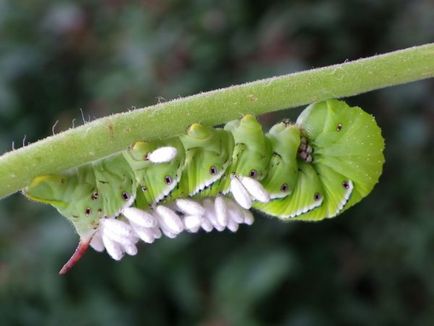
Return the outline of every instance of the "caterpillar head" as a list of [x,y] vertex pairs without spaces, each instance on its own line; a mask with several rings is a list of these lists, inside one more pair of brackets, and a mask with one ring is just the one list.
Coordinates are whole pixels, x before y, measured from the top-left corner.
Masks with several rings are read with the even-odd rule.
[[354,127],[364,119],[370,116],[358,107],[350,107],[346,102],[333,99],[331,99],[326,101],[314,103],[310,105],[301,113],[296,122],[296,124],[300,126],[309,139],[315,142],[318,138],[322,138],[326,137],[336,141],[338,138],[347,138],[349,132],[354,132]]
[[345,207],[345,210],[359,201],[369,193],[377,182],[381,174],[384,161],[384,141],[380,129],[376,123],[374,117],[357,107],[351,107],[343,101],[333,99],[312,104],[307,107],[297,119],[297,123],[307,136],[315,149],[315,156],[314,165],[327,167],[345,178],[339,182],[350,181],[354,184],[354,189],[348,202]]

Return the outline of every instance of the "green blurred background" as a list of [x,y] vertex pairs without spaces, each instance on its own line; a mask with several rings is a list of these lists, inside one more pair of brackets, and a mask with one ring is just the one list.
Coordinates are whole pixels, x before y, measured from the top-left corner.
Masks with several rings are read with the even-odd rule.
[[[163,239],[151,246],[141,245],[138,255],[116,263],[106,255],[90,251],[65,278],[56,273],[75,248],[77,237],[70,226],[54,209],[28,201],[18,194],[0,201],[0,325],[7,325],[239,325],[434,325],[434,131],[434,82],[430,80],[373,92],[348,99],[350,104],[359,105],[375,115],[386,139],[386,165],[381,181],[368,198],[339,218],[318,224],[285,224],[259,215],[252,227],[243,226],[234,236],[229,231],[195,235],[184,234],[173,240]],[[247,81],[336,63],[419,44],[434,41],[434,4],[432,0],[232,1],[180,1],[152,0],[133,2],[118,0],[96,1],[0,0],[0,154],[9,150],[13,141],[16,147],[52,134],[53,124],[57,132],[82,123],[81,108],[87,120],[128,109]],[[261,120],[267,127],[285,117],[295,118],[299,110],[261,116]]]

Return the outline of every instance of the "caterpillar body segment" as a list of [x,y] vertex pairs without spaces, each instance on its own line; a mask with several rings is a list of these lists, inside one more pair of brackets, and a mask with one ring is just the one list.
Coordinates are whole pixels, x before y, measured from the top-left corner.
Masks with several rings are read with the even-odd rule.
[[91,165],[86,165],[62,175],[48,175],[35,178],[29,186],[24,190],[24,194],[32,200],[47,203],[53,206],[73,224],[81,239],[89,239],[98,227],[102,218],[113,218],[119,216],[123,209],[133,204],[136,192],[136,185],[133,174],[126,161],[119,156],[114,156],[105,160],[99,161]]
[[[260,181],[266,176],[271,156],[271,143],[264,133],[262,127],[253,115],[246,115],[241,120],[237,120],[229,123],[225,126],[225,130],[230,132],[233,136],[235,143],[235,148],[232,157],[232,163],[229,172],[238,176],[248,176],[257,180]],[[228,188],[222,189],[226,193]]]
[[[157,141],[152,143],[141,141],[134,143],[127,151],[123,152],[123,156],[134,173],[135,180],[137,184],[137,199],[136,204],[139,208],[146,209],[150,208],[155,202],[159,202],[175,188],[180,179],[185,159],[185,154],[183,146],[181,142],[177,137],[163,141]],[[155,153],[158,148],[172,148],[177,154],[169,161],[165,161],[156,163],[149,160],[150,153]]]
[[180,137],[186,153],[186,159],[178,190],[172,194],[171,198],[188,197],[203,198],[216,196],[220,189],[213,185],[224,176],[231,162],[231,158],[234,147],[234,142],[231,134],[221,129],[216,129],[198,124],[193,124],[189,129],[186,135]]
[[315,219],[320,219],[324,218],[324,214],[319,213],[317,218],[317,211],[322,208],[322,206],[324,199],[323,191],[321,182],[316,172],[310,164],[300,162],[295,186],[293,192],[289,195],[283,198],[273,200],[268,203],[256,203],[254,207],[260,211],[272,216],[277,216],[283,220],[298,219],[302,219],[305,215],[310,214],[310,219],[313,219],[311,212],[315,212]]
[[329,100],[308,106],[294,124],[284,121],[273,126],[268,133],[263,133],[262,127],[252,115],[246,115],[242,119],[230,122],[221,130],[194,123],[183,136],[154,142],[138,141],[122,153],[63,174],[38,177],[22,192],[31,199],[50,204],[73,223],[81,239],[78,251],[65,266],[64,271],[72,267],[88,244],[98,251],[105,250],[118,261],[125,253],[133,256],[137,251],[136,244],[140,239],[149,244],[164,235],[173,238],[183,231],[193,232],[230,229],[234,233],[241,224],[251,224],[254,218],[248,210],[252,207],[259,211],[286,221],[292,220],[315,221],[334,217],[359,201],[371,191],[382,172],[384,141],[374,118],[357,107],[350,107],[343,101]]
[[122,213],[124,208],[131,206],[134,202],[136,194],[137,183],[134,172],[129,165],[121,155],[116,155],[105,160],[101,160],[94,164],[93,168],[96,186],[95,193],[90,196],[91,201],[100,202],[99,214],[103,213],[103,216],[110,216],[115,217]]
[[270,130],[267,136],[270,141],[272,149],[272,153],[267,173],[262,183],[270,194],[270,198],[273,199],[284,198],[288,196],[294,191],[299,171],[298,168],[298,152],[300,145],[300,129],[296,126],[286,122],[282,122],[273,126]]

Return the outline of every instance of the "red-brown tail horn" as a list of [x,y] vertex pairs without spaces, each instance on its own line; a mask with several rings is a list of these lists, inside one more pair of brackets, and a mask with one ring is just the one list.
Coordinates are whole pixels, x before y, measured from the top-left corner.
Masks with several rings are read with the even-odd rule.
[[81,258],[84,255],[88,248],[91,240],[91,239],[81,240],[80,241],[75,251],[68,261],[66,262],[59,272],[59,275],[63,275],[67,273]]

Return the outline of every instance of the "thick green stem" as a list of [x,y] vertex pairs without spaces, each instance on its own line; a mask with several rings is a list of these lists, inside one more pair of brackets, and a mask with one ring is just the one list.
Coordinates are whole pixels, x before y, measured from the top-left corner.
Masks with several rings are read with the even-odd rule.
[[336,65],[257,81],[204,93],[159,104],[145,108],[102,118],[47,138],[20,149],[9,152],[0,157],[0,198],[19,190],[25,186],[36,176],[60,171],[96,160],[122,150],[135,140],[164,138],[181,134],[192,123],[199,122],[209,125],[221,124],[247,113],[258,114],[294,107],[330,98],[346,97],[377,89],[432,77],[434,76],[434,43]]

